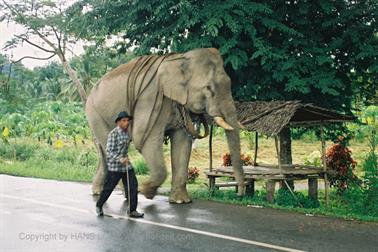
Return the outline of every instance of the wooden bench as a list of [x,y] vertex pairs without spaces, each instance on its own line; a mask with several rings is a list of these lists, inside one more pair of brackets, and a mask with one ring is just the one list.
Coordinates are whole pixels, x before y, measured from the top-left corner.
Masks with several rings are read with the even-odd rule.
[[[219,190],[220,187],[235,187],[235,191],[238,192],[238,182],[234,181],[229,181],[231,182],[225,182],[215,183],[214,188],[215,190]],[[254,181],[253,179],[249,179],[249,180],[244,182],[244,184],[246,188],[246,195],[253,196],[254,192]]]
[[[296,165],[285,166],[280,170],[275,166],[268,165],[264,166],[245,166],[243,167],[245,178],[245,182],[246,189],[245,194],[251,196],[254,194],[255,184],[255,180],[266,180],[267,201],[274,204],[274,195],[276,182],[280,182],[298,180],[308,180],[308,196],[314,199],[318,199],[318,179],[324,177],[324,173],[323,169],[319,167]],[[216,178],[227,177],[235,179],[232,167],[222,167],[204,171],[209,180],[209,188],[211,192],[213,192],[221,187],[235,187],[237,193],[237,181],[223,182],[216,183]]]

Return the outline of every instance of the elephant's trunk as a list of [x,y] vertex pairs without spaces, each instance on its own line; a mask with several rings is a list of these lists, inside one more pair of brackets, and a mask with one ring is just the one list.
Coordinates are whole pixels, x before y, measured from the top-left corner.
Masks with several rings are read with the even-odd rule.
[[237,119],[236,113],[236,109],[232,101],[227,107],[228,109],[222,113],[225,117],[226,121],[230,124],[233,130],[225,130],[231,158],[235,178],[239,185],[238,188],[238,196],[242,196],[244,193],[244,173],[240,156],[241,155],[240,136],[240,128],[244,128]]
[[241,161],[240,154],[241,154],[240,147],[240,140],[239,129],[236,129],[232,130],[226,130],[225,133],[226,131],[227,140],[231,157],[234,174],[235,178],[239,185],[238,188],[238,196],[242,196],[244,192],[244,174]]

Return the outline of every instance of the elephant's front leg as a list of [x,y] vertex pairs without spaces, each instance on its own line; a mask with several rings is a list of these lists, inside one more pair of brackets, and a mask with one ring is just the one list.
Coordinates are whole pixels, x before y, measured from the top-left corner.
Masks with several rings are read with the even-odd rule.
[[139,188],[139,190],[146,198],[151,199],[155,196],[158,188],[165,180],[167,175],[164,159],[163,152],[163,141],[164,135],[162,132],[161,134],[157,134],[150,138],[146,141],[142,150],[142,155],[143,155],[150,170],[150,175],[149,179],[142,184]]
[[171,193],[169,199],[169,203],[175,203],[179,204],[184,203],[190,203],[191,199],[188,194],[186,187],[187,178],[188,176],[188,166],[191,152],[192,139],[184,130],[180,129],[172,132],[170,136],[171,138],[171,154],[172,174]]

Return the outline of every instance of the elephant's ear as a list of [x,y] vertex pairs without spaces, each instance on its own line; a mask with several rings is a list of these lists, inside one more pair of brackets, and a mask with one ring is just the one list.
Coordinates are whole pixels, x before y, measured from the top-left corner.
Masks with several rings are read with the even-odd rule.
[[189,60],[183,56],[177,57],[170,59],[165,60],[159,69],[158,74],[158,81],[161,89],[164,95],[165,96],[183,105],[187,104],[188,94],[188,82],[191,75],[189,69]]

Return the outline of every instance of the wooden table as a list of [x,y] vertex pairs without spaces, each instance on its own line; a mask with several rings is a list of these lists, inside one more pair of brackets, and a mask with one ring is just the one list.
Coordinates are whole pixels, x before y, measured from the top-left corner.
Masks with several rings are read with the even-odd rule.
[[[256,166],[243,166],[244,173],[245,177],[246,195],[254,195],[254,187],[255,180],[266,180],[267,198],[268,202],[274,203],[275,184],[276,182],[288,180],[301,180],[308,179],[308,194],[311,198],[316,199],[318,198],[318,178],[324,178],[324,170],[320,167],[300,165],[282,165],[281,170],[275,165],[258,165]],[[232,167],[220,167],[218,168],[214,168],[210,171],[209,169],[205,170],[205,173],[209,179],[209,187],[212,192],[222,187],[234,187],[237,189],[237,181],[224,182],[216,183],[216,178],[225,177],[235,178],[234,176]]]

